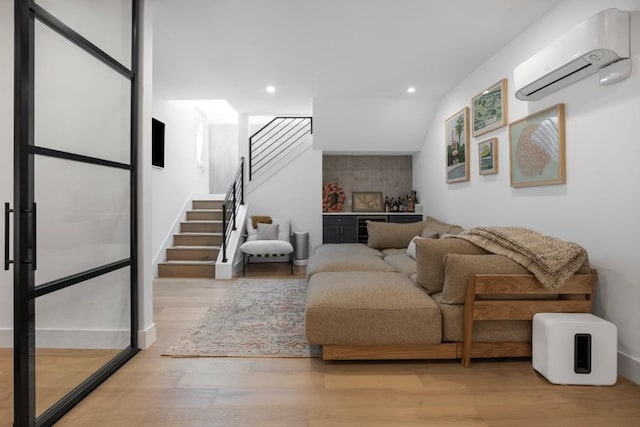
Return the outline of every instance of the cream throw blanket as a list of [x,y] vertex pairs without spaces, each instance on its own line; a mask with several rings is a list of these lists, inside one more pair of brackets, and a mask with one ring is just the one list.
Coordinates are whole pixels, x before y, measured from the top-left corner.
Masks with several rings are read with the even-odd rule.
[[490,252],[507,257],[520,264],[534,274],[545,288],[558,288],[573,274],[581,267],[587,257],[585,249],[574,243],[565,241],[552,237],[544,235],[529,229],[517,227],[477,227],[466,231],[456,236],[448,235],[447,238],[459,238],[464,239]]

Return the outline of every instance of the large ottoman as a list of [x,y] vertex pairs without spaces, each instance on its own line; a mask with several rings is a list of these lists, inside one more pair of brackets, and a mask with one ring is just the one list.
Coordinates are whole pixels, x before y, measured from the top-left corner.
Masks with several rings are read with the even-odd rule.
[[312,344],[335,345],[367,345],[440,344],[442,331],[441,316],[438,306],[423,289],[419,288],[405,274],[394,272],[319,272],[309,278],[307,289],[305,323],[307,340]]

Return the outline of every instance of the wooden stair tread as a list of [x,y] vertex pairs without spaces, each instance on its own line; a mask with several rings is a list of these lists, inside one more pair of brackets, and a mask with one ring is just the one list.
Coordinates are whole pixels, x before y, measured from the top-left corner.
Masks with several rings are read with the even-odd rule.
[[189,260],[167,260],[162,262],[159,264],[168,265],[209,265],[214,266],[216,263],[216,261],[209,261]]
[[221,249],[221,246],[189,246],[182,245],[178,246],[173,246],[168,248],[169,249],[187,250],[217,250]]
[[197,200],[192,201],[191,207],[186,211],[186,216],[180,223],[180,231],[173,234],[173,241],[174,245],[166,249],[166,260],[158,264],[158,277],[206,277],[211,278],[215,277],[216,259],[221,251],[223,232],[222,234],[223,200]]
[[197,236],[201,235],[204,236],[222,236],[222,233],[218,232],[182,232],[174,234],[176,235],[180,235]]

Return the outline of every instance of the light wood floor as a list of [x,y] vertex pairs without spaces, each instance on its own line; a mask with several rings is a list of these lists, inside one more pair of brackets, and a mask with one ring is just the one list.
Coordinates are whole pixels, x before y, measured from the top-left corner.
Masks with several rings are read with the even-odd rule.
[[[154,287],[155,319],[158,330],[158,341],[149,349],[140,353],[63,418],[57,425],[66,426],[495,426],[638,426],[640,418],[640,387],[621,378],[614,387],[568,386],[552,385],[534,371],[529,360],[509,360],[473,361],[471,368],[465,369],[456,361],[376,362],[327,362],[317,359],[177,358],[160,357],[161,352],[174,343],[217,300],[233,285],[232,281],[183,280],[164,279],[156,281]],[[289,277],[280,274],[286,267],[253,266],[249,276]],[[5,391],[5,382],[0,382],[0,408],[5,413],[10,397]],[[5,376],[7,360],[0,357],[0,381]],[[3,420],[0,425],[11,425]]]

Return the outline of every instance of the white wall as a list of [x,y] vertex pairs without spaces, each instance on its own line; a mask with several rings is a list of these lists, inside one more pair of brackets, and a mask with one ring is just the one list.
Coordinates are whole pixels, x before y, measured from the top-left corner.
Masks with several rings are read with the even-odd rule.
[[409,154],[419,151],[432,115],[431,101],[427,103],[426,99],[416,98],[408,94],[406,98],[317,98],[313,100],[314,146],[328,153],[347,153],[384,154],[388,153]]
[[249,210],[248,215],[264,215],[291,219],[292,232],[310,232],[310,250],[322,243],[321,195],[322,191],[322,152],[310,146],[288,159],[279,170],[270,171],[268,179],[262,180],[258,179],[254,182],[248,182],[248,137],[274,118],[267,116],[249,116],[243,113],[239,117],[239,140],[238,147],[240,155],[245,157],[246,202]]
[[322,243],[322,207],[321,203],[322,195],[322,152],[309,148],[287,164],[254,190],[249,190],[246,199],[250,215],[267,215],[272,217],[287,218],[291,220],[292,226],[292,232],[309,232],[311,250]]
[[[13,20],[13,0],[0,0],[0,65],[0,93],[3,93],[0,97],[0,202],[3,210],[2,227],[0,227],[0,242],[4,243],[5,239],[4,230],[4,202],[10,202],[13,208],[13,67],[9,64],[13,64],[14,25]],[[0,347],[12,347],[13,309],[13,268],[5,272],[2,266],[0,270]]]
[[214,123],[209,126],[209,189],[211,194],[225,194],[233,181],[239,164],[238,135],[238,123]]
[[[620,373],[640,383],[640,341],[637,328],[640,323],[640,267],[637,248],[640,241],[640,224],[637,219],[640,208],[640,168],[636,167],[640,154],[638,141],[640,110],[640,42],[633,46],[633,73],[629,79],[609,87],[599,87],[597,74],[535,102],[518,101],[514,96],[513,69],[564,32],[603,9],[615,7],[625,10],[640,9],[639,1],[565,0],[470,75],[444,97],[438,107],[420,153],[414,156],[414,183],[427,214],[468,227],[479,225],[518,225],[579,243],[588,250],[592,264],[598,269],[599,279],[594,307],[595,313],[616,324],[618,328]],[[447,185],[445,180],[444,119],[463,107],[470,106],[471,98],[505,76],[509,79],[509,118],[511,122],[558,103],[564,103],[566,110],[566,184],[516,189],[509,186],[509,143],[507,127],[471,140],[471,181]],[[494,136],[499,138],[500,174],[479,176],[477,142]],[[632,35],[635,42],[640,41],[640,24]]]
[[181,214],[186,203],[190,198],[191,194],[196,193],[209,194],[209,175],[207,161],[209,157],[208,144],[204,145],[204,157],[205,161],[202,167],[197,164],[196,147],[196,123],[199,113],[192,101],[185,101],[173,100],[166,101],[153,99],[153,117],[165,123],[165,168],[152,168],[152,246],[155,260],[160,254],[160,260],[164,259],[160,253],[166,240],[173,232],[173,228],[176,220]]

